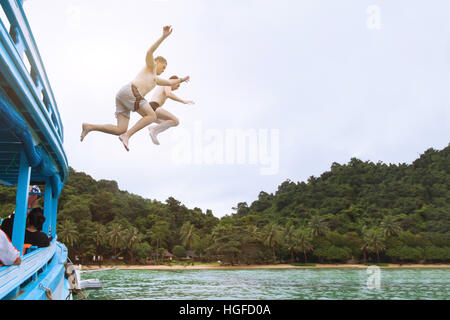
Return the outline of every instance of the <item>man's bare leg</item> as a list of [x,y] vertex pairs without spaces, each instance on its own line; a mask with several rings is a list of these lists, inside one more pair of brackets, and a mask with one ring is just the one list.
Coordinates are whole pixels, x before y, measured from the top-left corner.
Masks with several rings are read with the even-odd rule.
[[117,113],[117,125],[107,124],[103,125],[99,125],[83,123],[82,126],[82,132],[80,137],[80,141],[83,141],[85,137],[89,132],[94,131],[98,131],[110,134],[117,135],[123,134],[123,133],[127,131],[128,126],[129,122],[129,118],[128,118],[123,115],[119,113],[118,115]]
[[149,126],[148,128],[150,136],[154,144],[158,145],[160,144],[158,140],[157,139],[157,135],[162,132],[170,128],[171,127],[176,126],[180,123],[179,122],[178,118],[165,109],[159,108],[157,109],[156,110],[156,114],[158,118],[158,125],[154,126]]
[[129,151],[129,149],[128,142],[132,135],[133,135],[140,130],[147,126],[153,122],[157,119],[156,113],[153,110],[148,103],[141,105],[137,112],[138,112],[142,117],[135,125],[126,132],[120,135],[119,138],[120,140],[123,144],[126,150]]

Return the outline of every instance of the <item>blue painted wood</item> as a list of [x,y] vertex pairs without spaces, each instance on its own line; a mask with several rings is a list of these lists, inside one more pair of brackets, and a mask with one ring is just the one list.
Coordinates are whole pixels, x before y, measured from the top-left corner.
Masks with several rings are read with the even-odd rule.
[[[19,100],[12,101],[19,106],[16,110],[27,114],[34,122],[30,124],[34,130],[38,129],[41,134],[42,143],[53,151],[60,168],[62,179],[63,181],[68,173],[67,159],[62,147],[62,141],[56,133],[56,128],[52,128],[52,121],[46,115],[47,111],[41,111],[46,108],[38,106],[41,104],[37,99],[36,93],[30,90],[32,80],[30,75],[28,75],[24,66],[18,69],[13,60],[20,59],[17,53],[13,51],[9,52],[6,47],[2,48],[2,41],[5,34],[1,27],[0,29],[0,70],[7,78],[9,82],[8,84],[15,93]],[[12,59],[10,55],[13,55]]]
[[56,236],[57,217],[57,212],[58,198],[53,198],[52,204],[52,208],[51,227],[51,234],[54,239]]
[[53,257],[41,274],[37,277],[36,281],[31,282],[27,286],[23,288],[23,293],[15,299],[20,300],[46,300],[45,288],[51,289],[52,293],[53,299],[63,300],[67,298],[69,294],[69,286],[64,276],[65,272],[65,268],[64,264],[67,260],[67,248],[63,245],[55,241],[55,249]]
[[[49,92],[49,98],[52,104],[52,109],[56,108],[56,103],[52,91],[51,91],[47,75],[45,70],[33,36],[21,4],[19,5],[16,0],[2,0],[1,3],[4,10],[12,26],[24,41],[24,46],[26,49],[26,53],[30,56],[29,62],[32,68],[39,76],[41,82],[46,92]],[[53,124],[58,128],[62,128],[62,123],[58,112],[57,123]]]
[[[47,270],[49,275],[53,272],[52,268],[59,265],[59,269],[67,259],[67,249],[61,244],[53,240],[49,247],[38,249],[28,254],[23,257],[21,265],[17,266],[1,267],[0,270],[0,299],[2,299],[17,287],[25,280],[33,276],[42,268],[46,266],[51,258],[53,258],[46,270]],[[45,280],[46,276],[43,274],[38,275],[39,282]],[[18,297],[9,297],[13,299]]]
[[25,230],[27,213],[28,193],[31,172],[31,168],[28,163],[25,153],[22,150],[20,157],[20,168],[17,187],[16,200],[15,214],[13,230],[12,243],[22,255],[23,252],[24,241],[25,235]]
[[[2,0],[1,5],[6,14],[11,25],[13,38],[2,24],[0,27],[0,71],[8,85],[15,93],[15,97],[21,101],[14,101],[22,106],[17,106],[26,118],[35,121],[32,129],[39,133],[43,143],[48,152],[53,152],[53,157],[57,158],[56,163],[59,167],[62,182],[64,183],[68,173],[67,159],[62,147],[63,135],[62,123],[59,115],[54,97],[49,84],[47,76],[21,4],[14,0]],[[26,67],[22,60],[22,56],[27,57],[31,66],[31,72]],[[12,38],[17,39],[18,47]],[[20,53],[24,51],[24,56]]]
[[43,226],[43,232],[48,235],[49,233],[49,227],[51,223],[51,219],[53,214],[52,207],[53,202],[52,199],[52,187],[50,181],[47,179],[45,186],[44,205],[44,215],[46,219]]
[[[66,299],[69,287],[64,276],[64,264],[67,260],[67,248],[57,241],[56,229],[58,196],[68,176],[68,162],[63,147],[63,127],[54,97],[38,50],[20,0],[0,0],[1,9],[5,12],[8,21],[0,21],[0,183],[18,186],[16,198],[16,211],[13,234],[13,243],[22,254],[25,230],[29,180],[45,182],[44,214],[46,218],[43,232],[50,230],[54,240],[48,248],[43,248],[28,252],[22,258],[22,264],[18,266],[0,267],[0,299],[46,299],[44,286],[52,290],[53,298]],[[24,133],[29,136],[24,138]]]

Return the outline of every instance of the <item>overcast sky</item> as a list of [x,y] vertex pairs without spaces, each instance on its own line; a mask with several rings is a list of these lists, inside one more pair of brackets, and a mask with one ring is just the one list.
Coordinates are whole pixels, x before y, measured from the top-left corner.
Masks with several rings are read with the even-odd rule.
[[[313,0],[308,1],[222,0],[114,1],[108,0],[30,0],[23,4],[44,62],[63,122],[65,135],[64,143],[70,166],[97,179],[117,180],[120,189],[164,202],[171,195],[190,208],[211,209],[217,218],[231,213],[238,202],[256,201],[259,191],[275,192],[283,180],[302,181],[328,170],[333,162],[347,163],[351,157],[383,163],[410,163],[428,148],[442,149],[449,143],[450,131],[449,110],[450,38],[449,1]],[[89,134],[82,144],[79,140],[82,122],[102,124],[115,122],[115,95],[121,86],[131,81],[143,65],[146,51],[161,34],[163,25],[173,25],[173,32],[155,53],[169,60],[164,77],[190,75],[192,80],[175,93],[181,97],[194,100],[197,104],[188,106],[168,100],[164,107],[180,119],[180,125],[161,134],[159,147],[152,143],[145,128],[130,139],[131,152],[126,152],[117,137],[97,132]],[[233,137],[249,136],[248,145],[233,144]],[[140,117],[132,112],[130,124],[134,124]]]

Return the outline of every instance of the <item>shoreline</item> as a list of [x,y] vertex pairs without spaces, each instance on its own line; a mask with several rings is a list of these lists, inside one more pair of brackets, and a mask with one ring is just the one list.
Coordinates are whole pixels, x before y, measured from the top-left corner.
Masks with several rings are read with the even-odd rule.
[[[197,265],[191,266],[175,265],[171,266],[165,265],[103,265],[100,267],[97,265],[83,265],[81,270],[90,270],[112,268],[128,270],[216,270],[249,269],[344,269],[348,268],[359,269],[367,269],[368,265],[360,264],[316,264],[313,266],[296,266],[288,264],[278,264],[272,265],[239,265],[231,266],[209,265]],[[382,269],[405,269],[409,268],[432,269],[445,269],[450,268],[450,264],[390,264],[378,267]]]

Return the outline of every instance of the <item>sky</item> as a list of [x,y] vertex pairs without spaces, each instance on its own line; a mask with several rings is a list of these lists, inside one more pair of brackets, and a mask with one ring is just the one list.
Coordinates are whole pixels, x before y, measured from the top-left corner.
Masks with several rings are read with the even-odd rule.
[[[429,148],[442,149],[448,145],[450,134],[450,93],[448,89],[450,70],[450,1],[327,0],[301,1],[231,0],[108,1],[104,0],[27,0],[24,7],[50,81],[64,126],[64,145],[70,166],[97,179],[116,180],[120,189],[163,202],[171,195],[189,208],[211,209],[217,218],[232,213],[239,202],[253,202],[261,191],[273,193],[284,180],[305,181],[328,170],[333,162],[348,163],[353,156],[365,161],[392,163],[411,163]],[[178,117],[180,125],[159,135],[160,146],[152,144],[146,128],[130,139],[130,152],[126,152],[116,136],[95,132],[89,134],[83,142],[79,141],[82,123],[115,124],[115,93],[124,85],[132,81],[144,64],[146,51],[161,36],[163,25],[172,25],[173,33],[160,45],[155,54],[164,56],[169,63],[162,77],[191,75],[191,82],[183,84],[176,94],[185,99],[194,100],[196,105],[185,105],[168,100],[163,107]],[[140,118],[132,112],[130,126]]]

